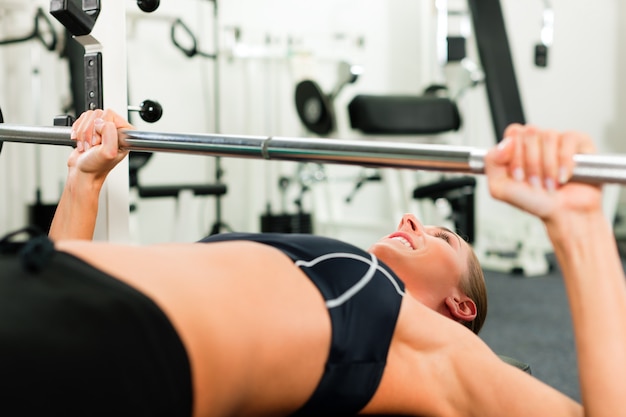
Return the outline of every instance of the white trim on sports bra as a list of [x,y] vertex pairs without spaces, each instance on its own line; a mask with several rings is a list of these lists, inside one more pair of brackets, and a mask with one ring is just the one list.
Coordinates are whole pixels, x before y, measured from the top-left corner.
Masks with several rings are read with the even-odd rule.
[[370,282],[377,270],[384,274],[394,287],[397,293],[402,297],[406,294],[399,286],[393,277],[389,273],[389,272],[379,265],[377,258],[372,254],[370,254],[371,260],[359,255],[348,253],[331,253],[320,256],[309,261],[299,260],[295,261],[295,265],[301,268],[309,268],[313,267],[317,264],[332,259],[351,259],[359,261],[369,265],[368,271],[351,287],[342,294],[334,299],[326,300],[326,305],[328,309],[336,308],[348,301],[365,287]]

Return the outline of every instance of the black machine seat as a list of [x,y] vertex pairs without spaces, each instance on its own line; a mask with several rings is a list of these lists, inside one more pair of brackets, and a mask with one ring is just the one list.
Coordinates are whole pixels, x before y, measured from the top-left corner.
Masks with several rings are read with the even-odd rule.
[[349,104],[348,108],[351,127],[367,134],[433,134],[459,130],[461,124],[461,119],[456,103],[449,98],[430,95],[417,96],[401,95],[356,95]]
[[476,181],[475,177],[465,176],[442,179],[435,183],[419,186],[413,190],[413,198],[417,200],[429,198],[434,201],[441,198],[447,200],[452,209],[452,219],[455,225],[457,231],[465,235],[467,240],[470,244],[474,242],[475,236],[474,213],[474,200]]
[[[423,95],[356,95],[348,106],[351,127],[367,134],[408,135],[418,135],[437,134],[459,130],[461,123],[461,118],[456,104],[450,97],[437,95],[446,92],[446,86],[434,85],[427,88]],[[456,229],[466,234],[469,243],[474,242],[474,190],[476,182],[473,177],[458,177],[460,178],[443,179],[437,183],[416,187],[412,197],[417,200],[428,198],[434,201],[442,197],[449,202],[453,211],[452,216]]]

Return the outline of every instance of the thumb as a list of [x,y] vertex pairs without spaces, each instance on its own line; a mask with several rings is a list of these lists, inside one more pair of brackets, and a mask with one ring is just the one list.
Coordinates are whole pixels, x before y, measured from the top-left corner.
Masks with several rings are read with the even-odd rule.
[[514,179],[513,165],[515,161],[516,147],[515,139],[511,138],[505,138],[495,147],[488,152],[485,158],[485,173],[488,179],[488,186],[490,193],[494,198],[511,203],[525,192],[525,184]]
[[514,150],[514,138],[506,137],[493,149],[494,153],[494,163],[501,165],[507,165],[513,160]]
[[508,176],[508,167],[513,160],[514,152],[514,148],[513,139],[509,138],[504,138],[497,146],[492,148],[485,156],[485,172],[489,177],[490,181],[496,179],[500,179]]
[[116,159],[119,153],[119,145],[117,128],[113,122],[107,121],[101,118],[94,120],[94,127],[97,134],[101,136],[102,142],[101,154],[107,159],[111,160]]

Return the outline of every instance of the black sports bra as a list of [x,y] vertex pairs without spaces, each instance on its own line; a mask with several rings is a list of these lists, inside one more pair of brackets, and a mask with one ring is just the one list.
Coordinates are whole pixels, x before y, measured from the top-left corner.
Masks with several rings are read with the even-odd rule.
[[298,416],[324,416],[357,414],[368,403],[376,391],[381,379],[404,293],[404,285],[393,272],[373,255],[354,246],[334,239],[306,234],[276,234],[225,233],[207,237],[200,242],[206,243],[239,240],[253,241],[277,248],[294,261],[318,288],[326,301],[332,324],[332,342],[324,374],[315,392],[306,404],[293,415]]

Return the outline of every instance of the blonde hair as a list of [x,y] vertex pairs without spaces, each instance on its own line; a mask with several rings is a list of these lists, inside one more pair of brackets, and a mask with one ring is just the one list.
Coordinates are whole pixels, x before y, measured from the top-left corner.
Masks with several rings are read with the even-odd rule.
[[468,270],[467,274],[461,281],[460,287],[464,294],[474,301],[476,308],[476,316],[474,320],[462,323],[476,334],[478,334],[486,319],[488,306],[486,285],[482,268],[478,259],[474,251],[470,250],[468,253]]

